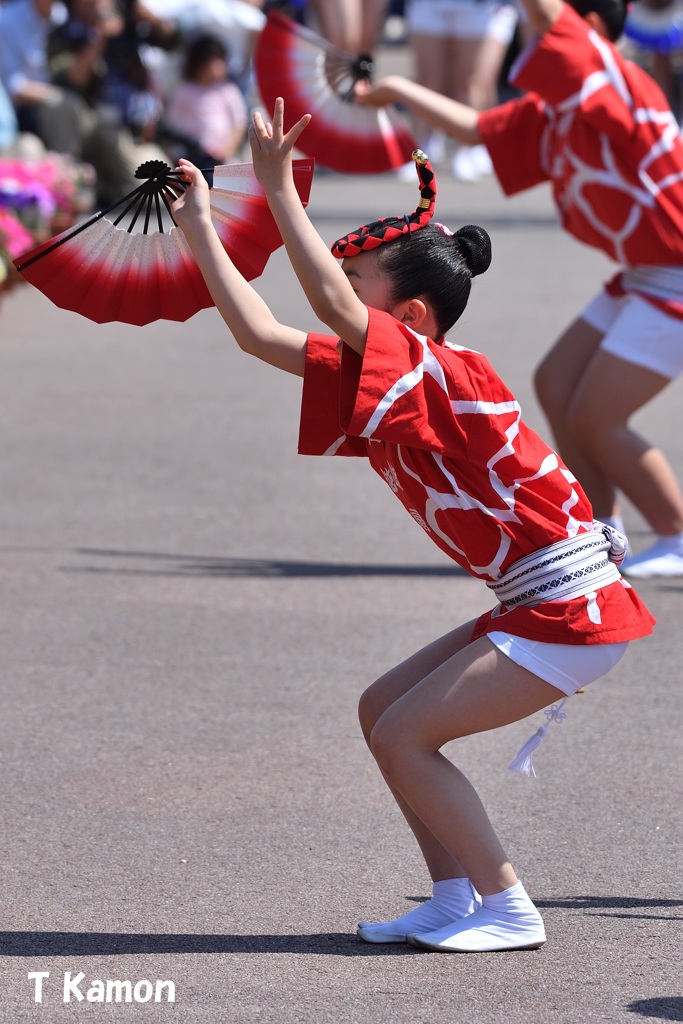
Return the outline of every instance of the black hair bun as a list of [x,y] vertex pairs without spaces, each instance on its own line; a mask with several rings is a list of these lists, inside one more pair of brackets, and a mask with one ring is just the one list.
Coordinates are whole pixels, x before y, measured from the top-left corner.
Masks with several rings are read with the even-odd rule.
[[480,275],[488,269],[491,263],[492,254],[490,237],[484,228],[474,225],[466,225],[455,231],[455,236],[458,242],[464,259],[473,277]]

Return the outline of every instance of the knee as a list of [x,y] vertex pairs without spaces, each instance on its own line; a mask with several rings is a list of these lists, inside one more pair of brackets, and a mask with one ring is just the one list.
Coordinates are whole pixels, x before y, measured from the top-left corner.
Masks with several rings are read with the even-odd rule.
[[620,428],[619,424],[615,423],[606,411],[606,407],[598,405],[592,402],[582,401],[579,395],[568,405],[565,418],[566,428],[576,444],[585,450],[593,451],[601,447],[602,442],[613,435],[615,430]]
[[385,710],[385,706],[382,705],[372,687],[370,687],[361,695],[358,706],[358,717],[362,732],[367,744],[371,749],[371,738],[374,727]]
[[533,375],[533,385],[536,396],[543,411],[550,421],[556,420],[563,412],[568,402],[562,384],[549,360],[545,359],[536,368]]
[[398,781],[402,768],[407,764],[407,756],[410,744],[405,732],[400,730],[392,720],[392,715],[382,715],[375,724],[368,738],[368,743],[373,756],[384,777],[389,781]]

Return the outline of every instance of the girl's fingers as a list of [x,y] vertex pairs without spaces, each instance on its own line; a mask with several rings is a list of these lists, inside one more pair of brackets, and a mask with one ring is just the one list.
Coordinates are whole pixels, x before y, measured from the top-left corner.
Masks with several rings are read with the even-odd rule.
[[202,172],[193,164],[184,158],[180,158],[177,170],[182,173],[184,179],[194,184],[203,177]]
[[253,115],[253,128],[257,138],[265,137],[267,135],[266,128],[262,115],[259,111],[255,111]]
[[276,99],[273,117],[273,126],[278,138],[282,138],[284,133],[284,100],[280,97]]
[[290,130],[285,137],[285,141],[290,147],[295,145],[296,142],[304,130],[311,120],[312,116],[311,114],[305,114]]
[[272,125],[270,123],[264,122],[263,118],[259,111],[255,111],[253,117],[253,123],[250,129],[253,128],[255,136],[259,142],[264,141],[271,138],[273,133]]
[[286,151],[294,145],[301,134],[310,121],[312,115],[306,113],[284,136],[284,101],[279,97],[276,101],[273,116],[273,124],[264,122],[262,115],[257,110],[253,115],[253,122],[248,131],[249,139],[262,148],[263,143],[270,141],[274,142],[275,148],[279,150],[283,145]]

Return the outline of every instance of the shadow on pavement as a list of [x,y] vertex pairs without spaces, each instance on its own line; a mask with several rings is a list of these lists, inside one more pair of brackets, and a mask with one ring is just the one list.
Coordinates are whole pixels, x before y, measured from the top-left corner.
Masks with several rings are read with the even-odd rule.
[[[263,578],[344,577],[358,576],[371,577],[451,577],[468,575],[454,563],[441,566],[318,562],[181,555],[151,552],[82,548],[76,550],[75,554],[98,560],[115,560],[113,565],[62,566],[64,571],[80,573],[108,573],[161,576],[198,577],[259,577]],[[121,562],[133,562],[125,567]]]
[[683,900],[673,900],[654,898],[644,898],[608,896],[577,896],[565,899],[535,899],[534,902],[538,908],[552,908],[587,911],[594,916],[607,916],[631,918],[643,918],[661,920],[683,920],[683,914],[645,913],[641,911],[660,909],[664,910],[683,907]]
[[[0,931],[0,956],[30,957],[45,956],[81,956],[135,954],[185,954],[266,953],[325,954],[341,956],[414,955],[421,951],[406,945],[373,945],[362,942],[353,934],[332,932],[328,933],[289,935],[283,934],[161,934],[36,931]],[[683,907],[683,900],[651,899],[604,896],[579,896],[566,899],[536,899],[538,908],[577,910],[603,916],[681,920],[683,915],[647,913],[641,911]],[[662,998],[662,1000],[647,1000],[631,1004],[629,1009],[646,1015],[645,1003],[658,1003],[680,1014],[683,1010],[683,999]],[[664,1019],[683,1020],[683,1016],[658,1015]],[[411,898],[419,903],[423,899]]]
[[627,1009],[634,1013],[647,1017],[675,1021],[683,1021],[683,997],[676,996],[672,997],[662,997],[637,1000],[627,1005]]
[[419,955],[419,951],[412,947],[401,944],[381,946],[366,944],[353,935],[342,933],[330,933],[295,935],[146,934],[82,932],[0,931],[0,956],[29,957],[118,955],[123,954],[191,954],[262,953],[329,954],[340,956]]

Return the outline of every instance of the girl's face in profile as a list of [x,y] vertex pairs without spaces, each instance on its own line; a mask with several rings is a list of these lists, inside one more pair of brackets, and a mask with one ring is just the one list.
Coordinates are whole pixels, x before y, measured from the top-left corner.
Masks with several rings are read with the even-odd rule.
[[342,269],[353,288],[355,293],[365,306],[391,313],[394,305],[391,295],[390,280],[387,274],[379,269],[378,262],[379,251],[377,249],[363,252],[355,256],[345,258],[342,262]]

